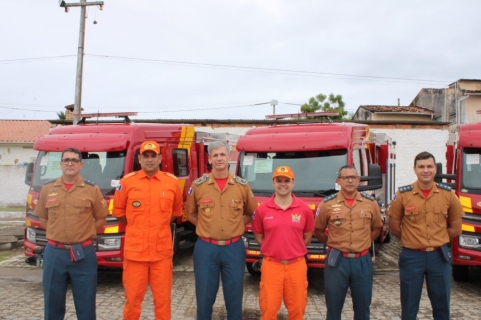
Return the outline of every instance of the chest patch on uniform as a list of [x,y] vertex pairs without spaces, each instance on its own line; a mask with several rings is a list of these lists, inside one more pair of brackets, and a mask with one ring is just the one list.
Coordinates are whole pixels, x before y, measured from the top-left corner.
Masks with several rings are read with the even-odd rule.
[[299,214],[293,214],[291,215],[292,219],[292,222],[299,223],[300,223],[301,219],[301,215]]
[[133,201],[132,204],[133,207],[137,208],[141,206],[141,202],[139,201]]
[[53,202],[57,201],[57,198],[51,198],[46,201],[48,202]]
[[212,202],[212,199],[205,199],[200,202],[202,203],[208,203]]
[[403,186],[398,188],[399,192],[403,193],[409,191],[413,190],[413,187],[410,185],[405,185],[407,186]]
[[416,208],[416,206],[410,206],[405,208],[407,209],[405,210],[415,210]]

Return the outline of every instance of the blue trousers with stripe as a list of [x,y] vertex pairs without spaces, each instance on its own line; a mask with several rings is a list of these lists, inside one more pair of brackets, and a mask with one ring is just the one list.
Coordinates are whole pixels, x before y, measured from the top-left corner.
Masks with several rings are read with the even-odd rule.
[[212,320],[213,307],[219,287],[219,279],[222,278],[223,291],[227,313],[227,320],[242,320],[242,310],[245,262],[245,249],[242,239],[236,242],[225,246],[218,246],[199,239],[195,245],[193,257],[197,308],[197,320]]
[[373,274],[373,266],[370,254],[368,254],[358,258],[346,258],[341,256],[336,267],[326,265],[324,270],[325,292],[325,298],[327,309],[327,320],[341,320],[341,315],[348,288],[350,288],[354,312],[354,320],[370,320],[370,306],[372,298]]
[[451,257],[448,262],[444,260],[439,249],[435,251],[425,252],[403,248],[399,257],[399,263],[401,290],[402,320],[415,320],[418,312],[424,280],[426,279],[427,290],[433,311],[433,319],[440,320],[449,320],[450,312],[450,295],[451,273]]
[[97,261],[95,249],[93,245],[83,247],[85,258],[77,262],[71,261],[69,250],[52,246],[47,244],[44,252],[43,269],[44,312],[44,319],[49,320],[63,320],[65,315],[66,307],[66,295],[68,284],[72,284],[71,285],[76,312],[78,320],[96,320],[96,299],[97,277]]

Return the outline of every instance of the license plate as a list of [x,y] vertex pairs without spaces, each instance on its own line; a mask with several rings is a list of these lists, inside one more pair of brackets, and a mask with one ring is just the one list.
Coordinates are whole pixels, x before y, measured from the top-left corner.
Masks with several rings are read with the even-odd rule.
[[260,255],[260,251],[251,250],[250,249],[247,253],[251,255]]
[[308,255],[308,258],[311,259],[325,259],[325,255],[321,255],[313,254],[312,255]]

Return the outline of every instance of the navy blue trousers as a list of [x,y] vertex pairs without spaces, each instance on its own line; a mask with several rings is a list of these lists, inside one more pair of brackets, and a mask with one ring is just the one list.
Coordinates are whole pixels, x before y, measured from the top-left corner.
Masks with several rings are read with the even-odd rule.
[[219,277],[222,281],[223,291],[227,313],[227,320],[242,320],[243,287],[244,285],[245,260],[245,248],[242,240],[226,246],[218,246],[199,239],[195,245],[193,257],[194,259],[194,269],[197,307],[197,320],[212,320],[213,307],[219,287]]
[[372,298],[373,274],[373,266],[371,256],[368,254],[358,258],[346,258],[341,256],[336,267],[326,265],[324,270],[325,292],[325,298],[327,309],[327,320],[341,320],[341,315],[348,288],[350,288],[354,312],[354,320],[366,320],[370,319],[370,306]]
[[92,245],[82,248],[86,257],[80,261],[76,262],[71,261],[69,250],[52,246],[48,244],[44,250],[43,271],[44,311],[44,319],[49,320],[63,320],[65,315],[66,307],[66,295],[68,284],[72,284],[71,285],[76,312],[78,320],[96,320],[96,299],[97,277],[97,261],[95,247]]
[[401,290],[402,320],[415,320],[418,312],[424,280],[426,279],[427,290],[433,311],[433,319],[438,320],[449,320],[450,312],[450,295],[451,273],[451,257],[448,262],[443,259],[440,250],[428,252],[417,251],[403,248],[399,257],[399,263]]

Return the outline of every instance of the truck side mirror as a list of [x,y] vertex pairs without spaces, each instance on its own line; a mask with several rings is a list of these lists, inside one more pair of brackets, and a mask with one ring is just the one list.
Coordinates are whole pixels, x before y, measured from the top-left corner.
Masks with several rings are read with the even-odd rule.
[[32,162],[30,163],[28,163],[26,170],[24,183],[29,186],[31,186],[33,176],[34,168],[34,163]]
[[381,167],[377,164],[369,164],[368,169],[368,176],[361,176],[360,181],[366,181],[369,183],[366,185],[359,185],[357,189],[359,190],[357,191],[376,190],[382,188],[383,186],[382,172]]
[[448,185],[454,189],[455,189],[455,182],[443,182],[443,179],[451,180],[455,180],[456,179],[456,175],[454,174],[443,174],[442,171],[442,164],[440,163],[436,163],[437,172],[435,177],[434,180],[437,183],[443,183],[447,185]]

